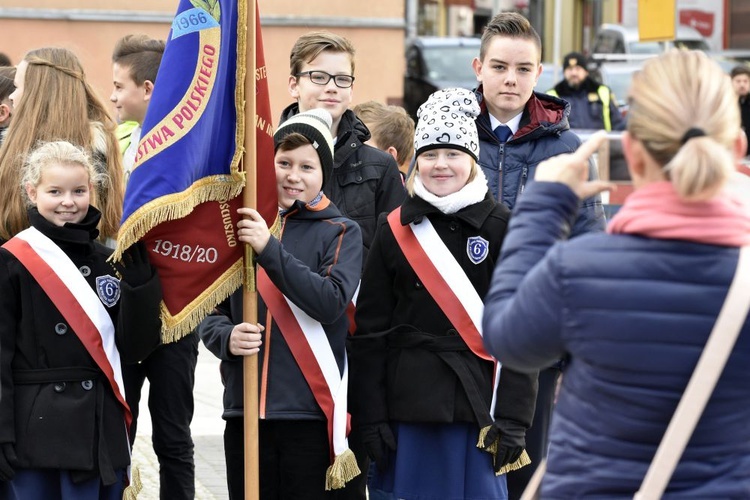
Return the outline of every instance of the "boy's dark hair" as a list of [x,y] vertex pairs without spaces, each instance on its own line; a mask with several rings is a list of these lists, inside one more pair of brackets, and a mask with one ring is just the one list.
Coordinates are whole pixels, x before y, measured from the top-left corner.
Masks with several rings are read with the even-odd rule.
[[734,67],[731,71],[730,75],[732,79],[737,76],[740,75],[746,75],[750,77],[750,67],[749,67],[745,65],[739,65]]
[[397,163],[401,165],[410,160],[414,153],[414,135],[415,125],[414,121],[402,107],[384,104],[377,101],[369,101],[355,106],[353,110],[360,120],[366,124],[370,131],[373,139],[381,149],[386,149],[391,146],[395,148],[398,154]]
[[8,98],[15,88],[14,84],[14,80],[16,71],[15,67],[10,66],[8,67],[0,67],[0,102]]
[[503,36],[513,38],[519,38],[533,41],[538,49],[540,60],[541,62],[542,45],[540,37],[529,21],[523,16],[514,12],[502,12],[493,17],[484,30],[482,34],[479,59],[483,61],[490,43],[495,36]]
[[348,53],[350,57],[352,75],[354,72],[354,61],[355,51],[354,47],[350,41],[344,37],[327,31],[314,31],[301,36],[296,41],[290,53],[290,65],[291,75],[297,75],[304,64],[313,60],[319,56],[324,51]]
[[112,57],[112,62],[124,67],[129,68],[130,75],[133,80],[138,86],[142,85],[145,81],[155,82],[159,67],[165,48],[165,41],[151,38],[144,34],[131,34],[120,39],[115,46]]
[[13,66],[12,62],[9,57],[4,53],[0,52],[0,67]]

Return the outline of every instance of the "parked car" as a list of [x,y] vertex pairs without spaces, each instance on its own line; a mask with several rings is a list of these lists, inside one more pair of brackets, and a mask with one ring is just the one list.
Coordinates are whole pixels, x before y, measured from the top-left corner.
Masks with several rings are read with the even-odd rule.
[[638,27],[625,26],[610,24],[602,24],[593,44],[592,57],[596,61],[609,60],[631,60],[639,58],[646,58],[660,54],[671,48],[682,48],[690,50],[696,50],[709,51],[710,49],[704,37],[695,29],[682,25],[676,27],[675,39],[670,41],[639,41]]
[[473,89],[477,86],[476,76],[472,67],[472,60],[479,55],[480,38],[460,37],[419,37],[410,41],[406,50],[406,71],[404,79],[404,107],[411,116],[416,119],[418,108],[434,92],[440,89],[454,87]]

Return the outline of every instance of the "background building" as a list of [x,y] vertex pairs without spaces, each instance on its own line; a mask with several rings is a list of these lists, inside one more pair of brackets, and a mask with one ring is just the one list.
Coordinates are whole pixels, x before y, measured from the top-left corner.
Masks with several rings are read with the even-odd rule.
[[[388,102],[400,101],[402,94],[406,24],[405,19],[405,4],[403,0],[380,0],[373,2],[342,0],[259,0],[270,91],[272,111],[275,117],[291,100],[287,90],[290,49],[298,36],[312,30],[327,28],[351,39],[357,49],[354,103],[375,99]],[[16,64],[28,50],[45,46],[61,46],[73,50],[80,58],[90,81],[103,98],[108,98],[111,92],[111,52],[117,39],[129,33],[139,32],[164,39],[168,36],[171,21],[178,4],[176,0],[20,0],[0,0],[0,52],[6,52]]]
[[[286,89],[289,75],[288,58],[292,44],[299,35],[314,29],[329,29],[350,38],[357,49],[354,104],[372,99],[392,103],[401,103],[406,66],[404,52],[407,40],[413,36],[477,36],[494,13],[504,10],[515,10],[528,17],[543,39],[543,61],[554,62],[568,52],[575,50],[590,51],[598,26],[604,22],[637,26],[637,0],[379,0],[375,1],[327,0],[259,0],[271,97],[272,111],[275,117],[291,100]],[[0,51],[5,52],[16,62],[30,49],[51,45],[68,47],[79,55],[94,86],[106,99],[111,89],[110,55],[116,40],[127,33],[142,32],[155,37],[166,38],[178,0],[0,0]],[[694,27],[708,39],[712,49],[750,49],[750,0],[677,0],[677,21]]]

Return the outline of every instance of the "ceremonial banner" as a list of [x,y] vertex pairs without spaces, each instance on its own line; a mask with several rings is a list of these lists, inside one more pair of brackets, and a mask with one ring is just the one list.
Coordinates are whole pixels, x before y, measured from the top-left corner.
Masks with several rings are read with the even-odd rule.
[[255,79],[258,114],[255,119],[258,152],[257,179],[248,179],[248,189],[257,189],[258,209],[270,225],[276,217],[277,205],[273,159],[273,130],[259,23],[256,23],[256,38],[248,44],[246,38],[246,0],[181,0],[169,36],[149,107],[144,122],[133,171],[126,190],[122,224],[115,256],[141,239],[147,246],[152,264],[157,268],[164,293],[162,308],[164,342],[175,341],[191,331],[213,308],[241,285],[243,269],[243,247],[237,239],[235,231],[245,178],[241,163],[244,150],[242,145],[246,126],[254,126],[244,117],[245,50],[257,50],[257,68],[249,75]]

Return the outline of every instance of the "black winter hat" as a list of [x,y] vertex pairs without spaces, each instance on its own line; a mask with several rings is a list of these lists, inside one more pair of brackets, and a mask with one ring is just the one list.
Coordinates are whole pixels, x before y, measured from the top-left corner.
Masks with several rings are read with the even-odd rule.
[[283,138],[293,133],[299,133],[308,139],[316,150],[320,159],[323,173],[323,187],[332,174],[334,163],[334,149],[331,131],[332,117],[328,111],[316,108],[293,116],[279,126],[274,135],[274,152],[278,149],[279,144]]
[[577,52],[571,52],[564,57],[563,62],[563,70],[575,66],[579,66],[588,71],[588,58],[584,54]]

